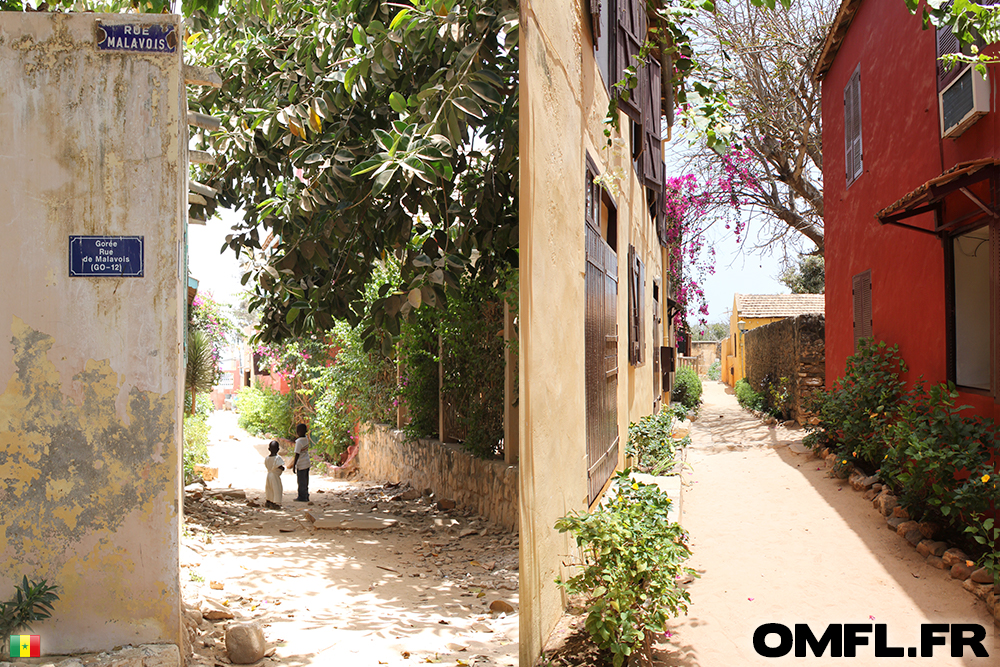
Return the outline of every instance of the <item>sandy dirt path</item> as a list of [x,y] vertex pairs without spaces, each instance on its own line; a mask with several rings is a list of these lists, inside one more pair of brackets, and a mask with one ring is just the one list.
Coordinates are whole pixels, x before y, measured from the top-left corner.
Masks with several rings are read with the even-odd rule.
[[[223,638],[226,625],[243,620],[260,620],[273,654],[260,665],[412,665],[419,662],[449,665],[517,665],[517,613],[491,613],[490,605],[499,599],[517,608],[517,537],[459,510],[440,511],[433,497],[425,496],[409,501],[391,499],[406,487],[387,488],[375,483],[336,480],[313,474],[310,485],[311,507],[295,502],[295,480],[285,473],[283,510],[249,507],[246,500],[186,500],[186,529],[181,560],[185,603],[197,609],[220,607],[234,612],[235,620],[200,621],[192,665],[227,665]],[[211,417],[210,465],[219,468],[219,478],[208,487],[244,489],[249,500],[263,506],[266,442],[238,430],[233,413],[218,412]],[[392,525],[378,530],[318,530],[304,515],[306,509],[319,519],[323,517]]]
[[[683,526],[691,533],[693,553],[690,563],[702,576],[689,586],[693,602],[688,616],[671,622],[671,637],[659,645],[656,657],[659,665],[678,667],[726,667],[750,665],[1000,665],[1000,641],[986,607],[944,571],[933,568],[902,538],[892,532],[870,502],[844,482],[831,478],[822,462],[789,447],[802,439],[803,431],[763,425],[742,410],[720,382],[706,381],[703,407],[692,428],[692,445],[687,457],[692,469],[684,474]],[[922,623],[968,623],[986,628],[986,647],[992,657],[976,659],[968,648],[963,658],[951,658],[948,647],[936,647],[933,658],[875,658],[873,643],[859,646],[855,658],[801,657],[763,658],[753,650],[754,631],[764,623],[807,624],[817,637],[831,624],[886,624],[887,646],[910,648],[919,644]],[[779,638],[772,635],[767,644],[775,646]]]

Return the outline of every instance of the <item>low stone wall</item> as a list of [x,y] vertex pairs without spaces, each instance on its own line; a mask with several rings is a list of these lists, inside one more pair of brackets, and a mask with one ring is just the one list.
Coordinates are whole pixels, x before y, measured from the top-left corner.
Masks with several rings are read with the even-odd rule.
[[481,516],[507,530],[518,531],[518,467],[509,465],[503,461],[478,459],[465,452],[460,445],[441,443],[435,440],[409,440],[402,431],[382,424],[373,424],[361,430],[357,459],[359,472],[362,478],[381,482],[408,483],[417,490],[430,489],[438,498],[454,500],[457,506],[471,509]]
[[792,318],[788,318],[747,331],[745,335],[745,358],[747,381],[758,392],[768,378],[776,382],[781,378],[788,378],[791,392],[791,418],[802,424],[811,417],[805,408],[812,394],[825,387],[825,317],[821,315],[802,315]]

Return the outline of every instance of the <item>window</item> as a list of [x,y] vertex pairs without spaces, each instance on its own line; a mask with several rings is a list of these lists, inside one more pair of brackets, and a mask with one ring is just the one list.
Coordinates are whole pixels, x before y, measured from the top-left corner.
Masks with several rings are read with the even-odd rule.
[[849,187],[863,172],[862,153],[862,136],[860,90],[860,62],[844,91],[845,135],[845,163],[846,183]]
[[990,390],[991,328],[990,267],[991,231],[989,226],[983,226],[951,238],[951,319],[952,342],[951,378],[958,386]]
[[868,270],[860,274],[854,276],[852,280],[853,308],[853,319],[855,351],[857,351],[859,342],[862,338],[873,338],[872,323],[871,271]]
[[612,0],[589,0],[594,46],[594,55],[601,73],[605,88],[610,94],[611,73],[613,65],[614,30],[612,30],[613,24],[610,19],[610,10],[609,6]]
[[644,327],[645,266],[636,253],[634,246],[629,246],[629,264],[628,292],[629,304],[629,364],[637,366],[642,365],[645,360]]

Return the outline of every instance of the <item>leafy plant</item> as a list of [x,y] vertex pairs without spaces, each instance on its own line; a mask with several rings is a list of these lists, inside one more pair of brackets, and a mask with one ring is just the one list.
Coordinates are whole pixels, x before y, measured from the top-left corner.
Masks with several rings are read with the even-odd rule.
[[671,395],[671,400],[679,403],[689,410],[693,410],[700,404],[703,387],[700,379],[694,369],[687,367],[682,367],[676,371],[674,386]]
[[972,515],[972,522],[966,527],[964,532],[971,535],[974,540],[985,549],[985,553],[977,562],[993,576],[994,585],[1000,586],[1000,527],[994,518],[986,516],[980,513],[976,513]]
[[184,483],[189,484],[195,480],[194,466],[207,464],[209,460],[207,448],[210,428],[205,417],[199,414],[185,416],[183,427],[183,451],[182,462]]
[[624,471],[616,476],[605,504],[593,512],[572,513],[559,519],[554,526],[561,532],[572,532],[582,555],[579,573],[567,580],[557,579],[556,583],[570,594],[585,594],[589,602],[585,627],[601,649],[610,651],[613,665],[620,667],[641,647],[649,632],[663,632],[669,618],[686,611],[690,600],[689,592],[678,582],[697,574],[684,564],[690,554],[686,534],[679,524],[670,522],[668,516],[671,501],[657,486],[634,482]]
[[[209,392],[216,383],[218,376],[218,371],[209,337],[201,330],[191,327],[188,333],[187,366],[186,364],[185,387],[193,399],[200,392]],[[193,413],[196,407],[196,400],[193,406],[189,401]]]
[[0,605],[0,637],[8,637],[22,628],[30,629],[32,622],[49,619],[54,609],[54,603],[58,601],[57,587],[48,585],[45,579],[29,582],[28,578],[24,575],[21,584],[15,586],[15,593],[13,597]]
[[765,407],[764,411],[782,419],[789,419],[791,410],[791,393],[789,380],[786,376],[775,379],[772,375],[767,375],[762,382],[762,390],[761,394]]
[[765,398],[754,390],[745,378],[741,378],[735,383],[734,388],[738,403],[746,410],[753,412],[761,412],[765,411],[767,406]]
[[684,440],[675,440],[672,436],[674,419],[683,419],[688,412],[681,404],[663,408],[658,414],[650,414],[629,425],[626,454],[634,458],[638,469],[657,475],[669,472],[674,468],[676,461],[676,453],[678,446],[684,446]]
[[284,437],[289,437],[292,432],[292,410],[290,397],[274,390],[258,385],[250,387],[245,387],[238,393],[238,402],[239,412],[238,423],[239,427],[255,435],[272,435]]
[[898,352],[898,346],[889,346],[883,341],[877,342],[862,338],[857,352],[847,359],[844,376],[836,381],[830,391],[816,392],[808,409],[819,417],[819,424],[808,428],[819,432],[813,443],[818,447],[831,446],[839,458],[846,458],[871,474],[880,467],[889,447],[882,429],[894,421],[904,399],[905,383],[900,376],[906,372],[906,364]]
[[721,360],[715,360],[709,367],[706,374],[708,379],[715,381],[719,381],[721,377]]
[[952,384],[939,384],[926,388],[919,382],[906,396],[896,411],[894,420],[882,428],[885,451],[879,475],[898,492],[901,504],[912,514],[959,525],[968,521],[973,515],[984,512],[1000,501],[992,461],[997,453],[998,435],[991,422],[980,417],[966,417],[960,414],[970,406],[956,406],[959,395]]

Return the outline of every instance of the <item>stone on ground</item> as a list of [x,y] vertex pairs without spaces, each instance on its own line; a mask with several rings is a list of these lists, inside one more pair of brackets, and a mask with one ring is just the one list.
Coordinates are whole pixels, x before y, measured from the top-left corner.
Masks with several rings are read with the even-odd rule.
[[266,648],[263,631],[257,622],[232,624],[226,631],[225,640],[226,648],[229,659],[233,664],[251,664],[263,659]]

